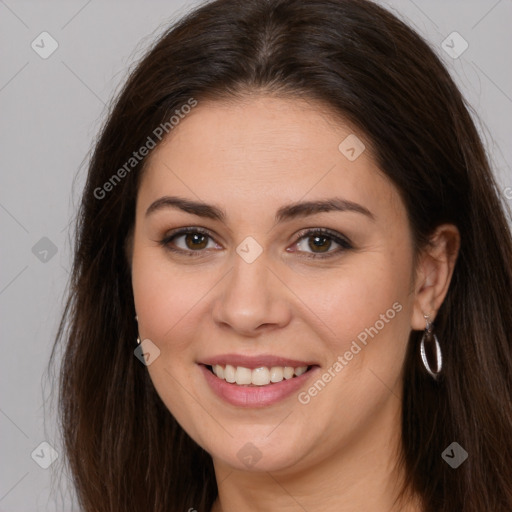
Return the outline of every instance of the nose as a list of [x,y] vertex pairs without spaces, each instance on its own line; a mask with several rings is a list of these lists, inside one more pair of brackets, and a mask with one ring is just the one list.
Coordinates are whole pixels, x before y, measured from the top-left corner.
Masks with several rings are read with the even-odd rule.
[[264,251],[254,261],[246,260],[237,253],[233,257],[234,262],[233,266],[224,277],[218,287],[218,294],[214,300],[212,315],[215,322],[224,329],[229,328],[242,336],[254,337],[263,332],[284,327],[291,320],[290,297],[290,291],[272,268]]

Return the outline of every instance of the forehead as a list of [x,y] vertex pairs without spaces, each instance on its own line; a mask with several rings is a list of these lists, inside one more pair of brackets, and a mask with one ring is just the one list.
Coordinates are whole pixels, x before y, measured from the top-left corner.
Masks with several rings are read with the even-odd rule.
[[[369,140],[340,119],[330,115],[324,105],[299,99],[289,99],[261,96],[233,102],[208,101],[200,103],[173,128],[160,145],[149,155],[139,193],[142,202],[151,201],[164,194],[179,195],[223,205],[227,209],[239,206],[277,209],[283,203],[295,202],[303,198],[309,200],[338,195],[350,201],[371,203],[377,209],[396,207],[400,201],[394,187],[378,168],[371,154]],[[352,147],[358,152],[365,148],[355,160],[348,150]]]

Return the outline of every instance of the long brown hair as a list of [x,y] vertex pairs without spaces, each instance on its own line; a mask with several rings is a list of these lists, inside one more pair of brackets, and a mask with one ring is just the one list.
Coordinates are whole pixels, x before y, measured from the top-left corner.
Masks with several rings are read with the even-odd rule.
[[[421,37],[385,9],[365,0],[218,0],[200,5],[165,32],[136,67],[114,103],[94,149],[76,223],[76,244],[67,300],[52,354],[54,361],[58,342],[65,341],[59,384],[60,421],[67,461],[81,506],[85,512],[186,511],[209,512],[218,492],[211,457],[183,431],[157,395],[145,366],[133,355],[137,335],[130,269],[125,246],[134,224],[135,200],[146,157],[125,167],[135,151],[146,143],[155,130],[191,99],[240,98],[253,91],[318,101],[355,126],[370,139],[380,168],[397,188],[406,206],[417,256],[438,224],[455,223],[461,235],[461,247],[449,291],[436,317],[436,332],[443,348],[443,378],[436,382],[422,369],[418,352],[420,331],[411,332],[404,368],[404,385],[401,462],[408,477],[405,488],[421,495],[426,512],[512,511],[512,355],[512,242],[506,211],[480,139],[461,94],[437,56]],[[469,453],[466,461],[454,470],[440,454],[455,440]],[[111,177],[124,165],[126,172],[115,183]]]

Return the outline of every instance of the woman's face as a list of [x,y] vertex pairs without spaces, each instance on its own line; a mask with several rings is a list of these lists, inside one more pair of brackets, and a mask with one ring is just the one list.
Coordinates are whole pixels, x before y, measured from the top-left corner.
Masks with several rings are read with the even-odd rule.
[[[394,186],[377,169],[362,135],[327,118],[314,103],[261,96],[234,103],[200,102],[170,133],[165,141],[152,152],[138,192],[132,260],[133,289],[141,339],[153,356],[147,368],[159,396],[183,428],[217,463],[235,468],[273,471],[304,468],[368,442],[369,458],[376,444],[388,445],[398,431],[401,396],[401,371],[414,308],[412,285],[412,244],[405,208]],[[211,206],[193,210],[172,205],[161,198],[170,197]],[[329,201],[337,208],[302,208],[301,203]],[[312,367],[299,377],[288,368],[306,367]],[[217,377],[206,367],[218,362]],[[213,217],[210,207],[223,214],[223,220]],[[190,233],[174,234],[184,228],[192,228]],[[325,228],[329,233],[314,233]]]

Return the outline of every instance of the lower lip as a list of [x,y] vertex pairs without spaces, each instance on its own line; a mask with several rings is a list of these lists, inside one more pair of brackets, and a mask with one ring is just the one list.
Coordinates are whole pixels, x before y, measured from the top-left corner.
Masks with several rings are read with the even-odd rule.
[[200,364],[201,371],[210,387],[216,395],[233,405],[243,407],[263,407],[272,405],[288,397],[299,390],[312,375],[316,373],[319,367],[315,366],[300,376],[263,386],[247,386],[228,383],[224,379],[217,378],[205,365]]

